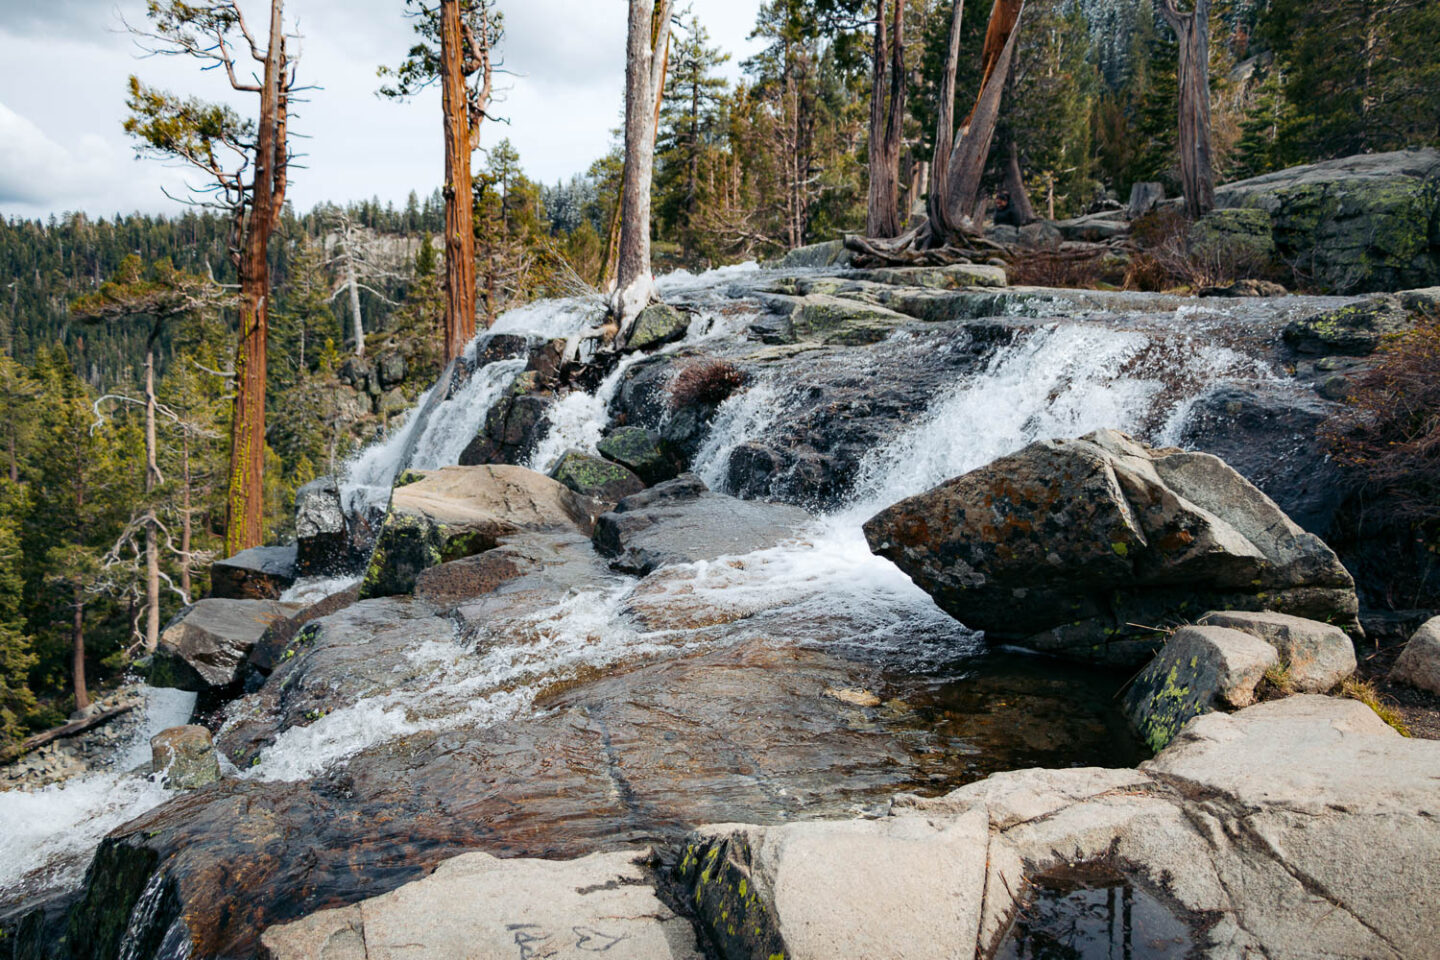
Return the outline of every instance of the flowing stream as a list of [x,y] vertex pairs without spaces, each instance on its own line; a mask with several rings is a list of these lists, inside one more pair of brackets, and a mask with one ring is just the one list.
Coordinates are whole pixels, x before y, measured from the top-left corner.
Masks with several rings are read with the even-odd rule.
[[[843,507],[817,519],[791,543],[760,553],[669,570],[661,581],[644,584],[647,603],[668,596],[733,614],[729,631],[646,627],[634,614],[639,581],[604,574],[522,617],[482,625],[449,639],[418,641],[404,652],[405,681],[283,734],[243,776],[264,782],[307,779],[375,745],[425,731],[487,726],[528,713],[543,687],[581,674],[727,642],[749,629],[782,632],[790,643],[844,650],[905,670],[922,666],[927,659],[979,655],[981,638],[947,616],[897,568],[869,553],[862,523],[884,508],[1041,439],[1078,436],[1099,428],[1120,428],[1157,441],[1174,438],[1199,387],[1227,378],[1273,378],[1266,366],[1207,337],[1193,316],[1173,316],[1146,324],[1058,321],[1023,329],[1010,344],[995,349],[975,374],[956,378],[902,429],[863,456],[853,493]],[[105,833],[167,799],[165,791],[150,779],[124,775],[121,762],[114,771],[34,794],[0,793],[0,901],[30,887],[71,885],[78,879],[86,854]],[[453,464],[526,363],[509,359],[484,366],[426,420],[414,413],[349,465],[342,491],[352,512],[383,506],[413,431],[420,431],[411,466],[423,469]],[[733,350],[760,307],[734,298],[757,284],[758,272],[751,266],[662,279],[660,291],[696,310],[688,338],[666,350]],[[733,450],[776,429],[798,397],[782,373],[765,374],[721,406],[693,467],[713,488],[723,491]],[[549,434],[529,466],[545,471],[568,449],[594,450],[610,422],[610,403],[634,357],[626,359],[593,394],[574,392],[557,403]],[[588,299],[533,304],[502,317],[493,332],[549,339],[570,336],[593,324],[598,307]],[[191,707],[153,691],[148,726],[185,722]],[[338,584],[302,584],[292,596],[312,599]]]

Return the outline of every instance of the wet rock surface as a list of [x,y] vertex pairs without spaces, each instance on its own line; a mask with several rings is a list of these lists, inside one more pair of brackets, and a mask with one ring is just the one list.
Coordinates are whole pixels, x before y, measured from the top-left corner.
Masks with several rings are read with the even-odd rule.
[[263,600],[206,599],[200,601],[183,611],[163,632],[149,672],[152,685],[197,692],[230,686],[243,678],[242,668],[252,652],[274,625],[301,612],[302,607]]
[[297,548],[293,545],[285,547],[259,547],[244,551],[226,560],[217,561],[211,567],[212,597],[219,599],[246,600],[278,600],[283,592],[293,585],[297,576]]
[[[934,800],[898,797],[888,818],[866,822],[705,828],[681,850],[675,881],[696,904],[702,928],[721,957],[834,957],[836,941],[879,942],[886,957],[990,957],[1014,935],[1016,913],[1034,907],[1029,888],[1074,870],[1107,871],[1110,885],[1137,888],[1167,913],[1166,945],[1129,939],[1138,956],[1360,956],[1396,959],[1427,955],[1440,923],[1424,892],[1440,860],[1440,839],[1429,782],[1440,772],[1440,746],[1401,739],[1362,704],[1317,697],[1296,697],[1229,715],[1211,714],[1192,722],[1165,753],[1137,770],[1034,770],[1001,774]],[[891,888],[866,885],[854,862],[882,870],[914,860],[914,867],[893,886],[909,898],[884,907]],[[751,927],[760,942],[743,944],[731,922],[739,906]],[[940,863],[914,859],[913,844],[927,842],[944,852]],[[861,854],[843,867],[822,868],[846,849]],[[1324,945],[1313,953],[1299,944]]]
[[601,516],[596,524],[594,539],[597,551],[612,559],[613,568],[643,576],[665,566],[692,563],[764,550],[799,535],[811,518],[805,511],[783,505],[737,499],[712,492],[696,476],[688,475],[621,501],[614,511]]
[[528,462],[549,431],[548,415],[555,402],[552,398],[540,395],[519,394],[504,398],[487,416],[484,426],[473,442],[461,454],[459,462],[462,466],[494,464],[519,465]]
[[896,563],[960,621],[991,635],[1080,659],[1138,662],[1159,643],[1154,633],[1136,625],[1178,623],[1204,609],[1269,609],[1357,626],[1358,602],[1350,576],[1324,542],[1297,527],[1267,498],[1216,457],[1172,451],[1153,451],[1120,434],[1102,431],[1083,440],[1040,443],[887,510],[865,525],[871,548]]
[[613,504],[646,488],[646,483],[631,470],[621,464],[575,451],[565,454],[551,471],[550,476],[582,496],[604,503]]
[[330,575],[349,568],[356,560],[350,525],[343,506],[338,482],[332,477],[323,477],[303,486],[296,494],[296,572],[300,577]]
[[177,790],[194,790],[220,780],[221,772],[213,740],[209,730],[202,726],[191,725],[163,731],[151,740],[153,754],[152,767],[155,772],[163,776],[168,785]]

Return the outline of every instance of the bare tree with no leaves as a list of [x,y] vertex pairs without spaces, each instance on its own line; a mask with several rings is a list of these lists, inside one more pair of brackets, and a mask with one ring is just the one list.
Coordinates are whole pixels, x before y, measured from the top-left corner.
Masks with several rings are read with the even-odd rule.
[[667,50],[673,0],[629,0],[626,86],[625,163],[621,195],[621,229],[616,288],[611,306],[613,319],[619,326],[618,342],[623,342],[636,318],[656,297],[651,260],[651,195],[653,179],[655,144],[654,132],[659,103],[658,92],[662,83],[665,57],[655,53]]
[[349,304],[355,357],[364,357],[366,348],[361,295],[365,291],[388,303],[394,303],[376,288],[375,284],[388,279],[400,279],[402,275],[395,257],[390,254],[385,243],[370,230],[359,223],[344,210],[334,213],[333,223],[336,234],[333,250],[326,263],[337,270],[337,278],[331,300],[346,296]]
[[1187,14],[1179,9],[1175,0],[1162,0],[1161,13],[1175,32],[1179,42],[1179,147],[1181,174],[1187,216],[1197,220],[1215,208],[1215,179],[1212,155],[1209,68],[1209,26],[1210,0],[1195,0],[1195,9]]

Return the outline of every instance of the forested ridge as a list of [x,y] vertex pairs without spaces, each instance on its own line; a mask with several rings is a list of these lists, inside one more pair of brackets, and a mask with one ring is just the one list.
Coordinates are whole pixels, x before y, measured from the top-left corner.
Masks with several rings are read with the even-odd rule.
[[[160,484],[147,492],[141,392],[149,326],[145,322],[84,321],[71,308],[135,263],[144,277],[172,268],[228,290],[238,282],[231,215],[200,211],[173,216],[67,214],[44,223],[0,218],[0,557],[0,739],[58,723],[70,711],[77,640],[95,685],[111,681],[135,651],[144,596],[135,524],[152,511],[162,529],[163,606],[167,616],[204,590],[207,562],[224,552],[237,309],[225,300],[160,329],[157,340]],[[721,78],[727,59],[691,12],[676,11],[656,143],[652,220],[655,270],[699,269],[758,258],[866,228],[875,3],[856,0],[771,0],[754,25],[763,49],[742,64],[738,85]],[[444,200],[439,190],[397,208],[376,201],[300,212],[284,205],[267,247],[271,289],[264,529],[269,540],[283,535],[295,489],[332,470],[398,413],[395,391],[356,403],[345,363],[355,354],[403,356],[408,370],[399,394],[411,401],[442,368]],[[1440,6],[1421,0],[1217,0],[1210,9],[1212,146],[1221,182],[1332,157],[1440,143]],[[1029,203],[1041,217],[1071,217],[1125,198],[1134,182],[1157,181],[1178,192],[1176,38],[1151,0],[1033,0],[1027,3],[985,184],[999,190],[1014,156]],[[483,145],[475,168],[473,202],[477,308],[482,323],[526,301],[605,287],[625,161],[621,145],[566,183],[537,184],[508,140]],[[948,2],[909,0],[904,34],[908,88],[900,161],[901,219],[922,215],[952,11]],[[987,21],[980,12],[964,21],[956,89],[960,117],[979,84]]]

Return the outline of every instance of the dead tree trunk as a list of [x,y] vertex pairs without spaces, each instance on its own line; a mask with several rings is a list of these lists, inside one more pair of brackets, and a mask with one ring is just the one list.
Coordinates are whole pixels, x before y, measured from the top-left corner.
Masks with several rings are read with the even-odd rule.
[[145,373],[146,407],[146,467],[145,490],[147,499],[145,523],[146,597],[146,627],[144,641],[146,653],[154,653],[158,646],[161,620],[159,548],[159,521],[153,499],[161,480],[158,464],[157,422],[157,400],[155,390],[155,343],[159,332],[158,325],[148,342]]
[[621,198],[621,233],[612,314],[619,327],[618,342],[622,342],[639,314],[651,301],[655,294],[651,262],[651,193],[653,178],[657,93],[662,82],[663,56],[655,53],[667,49],[673,0],[630,0],[627,48],[625,158]]
[[1022,224],[1032,224],[1037,218],[1026,187],[1020,162],[1018,143],[1011,134],[1007,139],[1007,159],[1004,183],[1005,192],[1009,195],[1011,206]]
[[256,135],[255,170],[248,206],[239,213],[241,240],[237,264],[240,282],[239,329],[236,363],[236,389],[227,506],[226,551],[229,556],[263,543],[266,432],[265,407],[270,279],[268,245],[283,208],[288,181],[288,100],[290,87],[283,29],[283,0],[272,0],[268,48],[265,56],[259,123]]
[[355,342],[355,356],[364,358],[365,352],[365,337],[360,294],[360,287],[353,250],[347,258],[347,283],[353,330],[353,335]]
[[1181,174],[1186,212],[1191,219],[1198,219],[1215,208],[1215,181],[1211,145],[1211,123],[1209,69],[1209,23],[1210,0],[1196,0],[1194,12],[1181,13],[1174,0],[1164,0],[1160,11],[1175,32],[1179,42],[1179,147]]
[[902,143],[907,80],[905,72],[904,29],[905,0],[891,0],[892,20],[888,24],[885,0],[878,0],[876,10],[872,98],[869,133],[870,173],[868,200],[867,235],[873,238],[888,239],[900,236],[902,220],[899,209],[899,166]]

